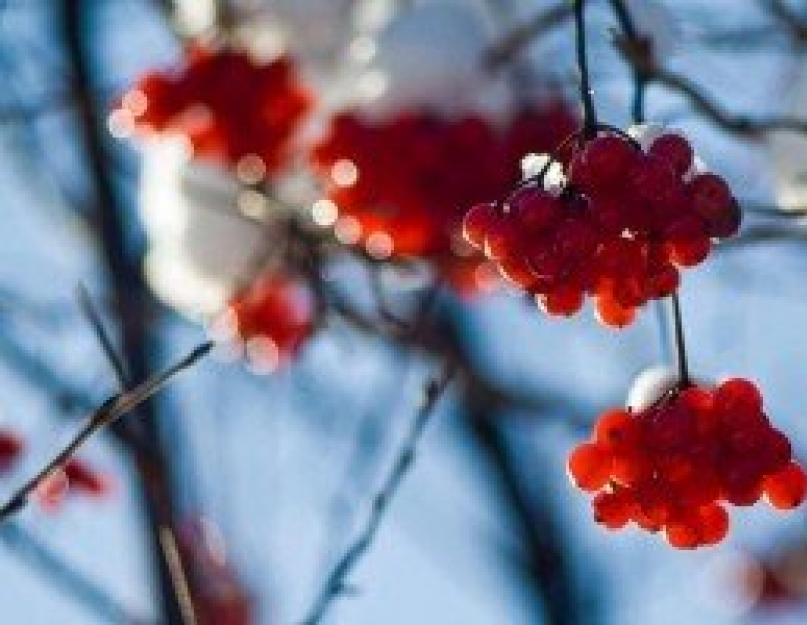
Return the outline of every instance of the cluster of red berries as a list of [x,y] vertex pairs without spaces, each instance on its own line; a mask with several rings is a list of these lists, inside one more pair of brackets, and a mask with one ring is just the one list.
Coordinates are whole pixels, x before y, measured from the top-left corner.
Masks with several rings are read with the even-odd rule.
[[372,254],[381,242],[382,256],[427,258],[449,273],[463,267],[472,273],[480,264],[480,257],[470,258],[472,253],[458,235],[465,207],[480,201],[501,196],[520,179],[520,160],[529,149],[552,151],[579,125],[577,119],[560,100],[520,111],[501,129],[481,117],[470,115],[450,120],[424,111],[404,113],[384,121],[366,120],[354,113],[343,113],[334,118],[326,135],[313,150],[311,161],[326,179],[328,199],[336,205],[339,217],[335,225],[337,230],[350,226],[352,242],[364,244]]
[[739,227],[741,215],[736,201],[724,179],[712,173],[694,173],[694,152],[687,140],[676,134],[662,134],[644,152],[636,141],[611,130],[578,145],[564,171],[565,183],[555,194],[544,188],[543,179],[518,188],[504,202],[477,204],[466,215],[463,226],[466,240],[496,262],[501,273],[513,283],[534,295],[539,306],[549,314],[569,316],[580,310],[586,295],[596,298],[596,313],[602,323],[611,327],[624,327],[633,321],[636,309],[647,301],[671,295],[679,286],[679,268],[699,264],[709,253],[712,241],[733,235]]
[[270,273],[263,276],[233,298],[225,316],[230,322],[235,338],[246,345],[248,357],[264,370],[273,371],[293,357],[313,331],[313,308],[311,296],[303,284],[284,276]]
[[122,109],[130,113],[139,129],[147,131],[177,131],[188,137],[193,145],[195,155],[235,164],[245,157],[259,158],[263,163],[256,166],[268,173],[276,172],[287,160],[289,143],[293,133],[311,107],[312,97],[301,83],[292,61],[285,56],[270,62],[259,62],[243,51],[226,48],[214,49],[194,47],[181,67],[175,71],[147,73],[121,100]]
[[773,507],[784,510],[798,506],[807,496],[807,478],[802,468],[793,460],[790,442],[784,434],[771,426],[763,409],[761,396],[756,386],[747,380],[735,378],[724,382],[713,390],[695,386],[671,391],[647,409],[635,413],[619,409],[604,412],[597,421],[592,441],[581,444],[569,456],[568,469],[576,485],[585,491],[597,492],[592,504],[596,521],[611,529],[620,529],[632,521],[652,533],[663,529],[670,545],[684,550],[719,543],[727,535],[729,520],[724,505],[749,506],[764,496]]

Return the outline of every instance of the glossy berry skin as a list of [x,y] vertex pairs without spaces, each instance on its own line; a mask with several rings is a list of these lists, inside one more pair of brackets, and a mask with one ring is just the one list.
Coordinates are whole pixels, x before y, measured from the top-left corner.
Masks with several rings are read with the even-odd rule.
[[246,52],[225,47],[213,48],[196,45],[189,50],[182,65],[169,72],[153,72],[145,75],[121,100],[121,108],[131,114],[141,134],[180,132],[191,141],[195,157],[219,161],[226,165],[235,165],[244,157],[258,157],[269,176],[287,164],[292,136],[311,109],[313,102],[310,92],[302,84],[293,61],[288,57],[282,56],[268,63],[257,62]]
[[616,409],[606,411],[597,420],[591,440],[578,446],[569,457],[569,474],[578,488],[595,494],[592,505],[595,520],[609,529],[619,529],[631,522],[650,532],[661,532],[673,548],[690,549],[718,544],[726,537],[729,527],[728,505],[751,506],[763,496],[775,509],[790,510],[801,504],[807,496],[807,477],[802,467],[792,460],[791,446],[786,436],[772,427],[764,413],[761,394],[754,384],[741,378],[732,378],[713,388],[693,386],[670,391],[655,403],[638,412]]
[[514,264],[514,260],[524,256],[536,279],[519,281],[546,314],[567,317],[581,308],[586,296],[595,300],[595,317],[608,328],[619,329],[631,325],[641,307],[649,300],[668,297],[678,289],[681,270],[701,264],[710,254],[715,240],[734,235],[740,224],[740,211],[725,181],[715,174],[692,174],[694,152],[687,139],[675,134],[662,134],[645,151],[622,135],[606,131],[578,146],[563,164],[567,181],[560,193],[551,193],[538,182],[517,189],[500,202],[504,209],[498,212],[495,222],[485,223],[475,211],[467,236],[469,242],[484,251],[491,262]]
[[[549,225],[556,211],[551,202],[534,202],[531,193],[514,193],[509,203],[491,202],[506,195],[521,178],[521,160],[528,151],[553,151],[563,139],[577,127],[577,119],[562,100],[554,101],[519,111],[500,128],[477,114],[449,118],[416,108],[385,119],[369,119],[348,110],[335,115],[309,158],[323,181],[327,198],[337,205],[340,217],[356,226],[355,244],[368,246],[371,238],[380,234],[389,242],[389,256],[396,258],[417,258],[429,262],[447,283],[460,292],[474,291],[474,278],[480,267],[487,264],[483,254],[502,262],[498,273],[525,288],[523,279],[512,280],[521,268],[507,260],[519,255],[513,251],[518,242],[512,232],[523,228],[535,233]],[[341,182],[333,177],[333,168],[340,164],[351,163],[357,175]],[[469,244],[458,248],[458,234]]]
[[774,507],[781,510],[789,510],[799,506],[804,500],[807,495],[807,477],[802,467],[795,463],[790,463],[778,472],[766,477],[764,485],[765,498]]

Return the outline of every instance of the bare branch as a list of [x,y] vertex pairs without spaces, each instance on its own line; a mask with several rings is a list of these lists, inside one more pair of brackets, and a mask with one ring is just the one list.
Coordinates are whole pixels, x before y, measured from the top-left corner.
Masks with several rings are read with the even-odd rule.
[[149,378],[132,389],[121,393],[109,399],[88,418],[84,425],[67,445],[40,471],[20,488],[0,509],[0,522],[22,509],[33,491],[65,463],[86,440],[103,428],[138,406],[164,387],[174,376],[193,365],[212,349],[213,344],[208,342],[198,346],[185,357],[164,371]]
[[315,625],[320,622],[334,601],[345,593],[347,586],[347,579],[355,566],[370,548],[386,512],[401,483],[409,471],[415,459],[418,444],[435,407],[454,376],[455,368],[447,363],[439,376],[427,384],[424,395],[424,400],[399,451],[396,456],[391,470],[380,489],[373,498],[371,512],[364,528],[338,561],[328,576],[322,589],[309,612],[308,616],[302,621],[303,625]]
[[735,114],[726,110],[710,96],[703,92],[700,87],[686,77],[662,67],[654,53],[652,41],[639,31],[623,0],[609,0],[620,25],[622,33],[615,39],[615,45],[627,62],[631,65],[639,80],[643,81],[647,84],[656,83],[685,97],[699,113],[719,127],[734,134],[750,139],[758,139],[767,133],[775,131],[788,131],[807,134],[807,120],[790,116],[774,116],[756,119],[742,114]]

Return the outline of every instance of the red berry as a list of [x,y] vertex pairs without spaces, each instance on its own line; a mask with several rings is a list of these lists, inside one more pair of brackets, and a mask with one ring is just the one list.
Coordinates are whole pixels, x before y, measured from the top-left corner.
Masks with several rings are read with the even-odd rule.
[[665,535],[668,542],[671,546],[677,549],[686,550],[694,549],[699,546],[701,541],[700,532],[695,520],[691,519],[683,519],[681,520],[676,520],[668,524],[665,529]]
[[596,491],[603,487],[609,480],[611,467],[611,455],[600,447],[589,443],[584,443],[573,450],[568,461],[568,469],[571,477],[579,488],[588,491]]
[[640,449],[617,451],[614,453],[611,470],[611,479],[618,484],[625,487],[635,487],[643,483],[652,476],[654,469],[653,465],[649,456]]
[[686,186],[692,205],[693,210],[705,220],[709,227],[709,232],[711,236],[723,238],[733,235],[739,229],[741,214],[736,202],[727,184],[721,177],[711,173],[705,173],[697,176]]
[[527,290],[531,288],[536,279],[530,268],[529,264],[523,256],[510,256],[499,260],[499,274],[514,286]]
[[640,435],[639,427],[634,418],[626,411],[622,409],[615,409],[603,413],[598,419],[595,426],[594,437],[597,444],[609,449],[625,449],[634,446],[637,442]]
[[510,213],[518,223],[522,227],[529,233],[537,233],[545,230],[553,224],[560,214],[561,209],[559,200],[544,190],[532,187],[527,187],[518,190],[509,198],[508,203]]
[[621,306],[612,296],[606,295],[599,295],[596,304],[596,315],[599,321],[604,325],[611,328],[622,328],[632,323],[636,315],[635,308]]
[[541,309],[547,314],[555,316],[570,316],[579,311],[583,303],[583,291],[573,285],[561,285],[545,295],[536,295],[536,302]]
[[762,414],[763,400],[758,388],[750,381],[740,378],[731,378],[721,383],[715,393],[715,407],[730,419],[747,418]]
[[496,220],[490,224],[486,232],[484,243],[484,249],[486,257],[492,260],[500,260],[517,253],[517,247],[519,239],[518,233],[510,222],[505,220]]
[[698,510],[698,515],[700,522],[700,538],[703,544],[708,545],[715,545],[721,542],[725,538],[728,533],[729,527],[729,517],[725,509],[717,503],[704,506]]
[[688,172],[692,165],[694,153],[689,143],[684,137],[674,134],[664,134],[657,138],[652,144],[649,149],[649,154],[657,157],[668,164],[678,177],[682,177]]
[[625,180],[638,157],[638,151],[626,139],[613,135],[604,135],[593,139],[586,144],[582,150],[575,155],[570,166],[570,182],[585,191],[596,192],[619,184]]
[[463,220],[463,236],[468,243],[478,249],[482,249],[484,246],[486,234],[497,218],[495,206],[489,203],[482,203],[472,207],[465,216]]
[[626,490],[619,490],[614,492],[602,492],[596,495],[592,502],[592,506],[594,513],[594,518],[596,522],[603,525],[609,529],[616,530],[625,526],[631,519],[634,513],[635,502],[633,502]]
[[804,500],[807,493],[807,478],[803,469],[797,463],[790,463],[782,470],[767,477],[764,482],[764,490],[767,501],[774,507],[781,510],[788,510],[799,506]]

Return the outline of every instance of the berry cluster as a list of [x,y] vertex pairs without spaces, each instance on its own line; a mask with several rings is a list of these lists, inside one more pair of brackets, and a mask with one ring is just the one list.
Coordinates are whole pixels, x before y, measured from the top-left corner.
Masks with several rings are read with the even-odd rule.
[[313,308],[310,295],[302,283],[272,273],[262,277],[233,298],[224,317],[228,340],[234,338],[245,344],[248,358],[260,369],[266,372],[273,371],[293,357],[313,331]]
[[592,504],[596,521],[611,529],[620,529],[632,520],[651,533],[664,529],[669,543],[676,548],[687,549],[719,543],[728,532],[729,519],[723,503],[746,506],[756,503],[763,494],[773,507],[784,510],[798,506],[807,494],[807,478],[802,468],[793,461],[790,442],[784,434],[771,426],[763,410],[761,396],[754,383],[736,378],[724,382],[714,389],[693,386],[680,390],[673,390],[647,409],[634,413],[619,409],[604,412],[597,421],[592,441],[581,444],[570,455],[568,465],[570,475],[580,489],[597,493]]
[[636,309],[647,301],[671,295],[679,285],[679,268],[696,265],[708,256],[712,240],[729,237],[739,229],[741,214],[726,181],[713,173],[694,173],[694,153],[688,141],[677,134],[662,134],[644,151],[635,140],[611,130],[578,145],[563,173],[562,185],[552,193],[538,178],[515,190],[504,202],[475,205],[466,215],[463,226],[466,240],[496,262],[503,276],[535,296],[538,305],[548,314],[569,316],[579,311],[586,295],[596,298],[597,318],[608,327],[624,327],[633,321]]
[[226,48],[213,50],[199,47],[192,49],[182,67],[174,71],[148,73],[121,100],[121,109],[131,115],[140,131],[176,131],[185,134],[192,143],[195,155],[237,164],[246,157],[261,159],[254,165],[265,173],[275,172],[285,163],[291,136],[310,108],[313,101],[308,91],[302,86],[292,61],[285,56],[268,63],[256,61],[245,52]]
[[478,116],[449,119],[425,112],[405,113],[384,121],[367,120],[354,113],[343,113],[334,118],[327,134],[312,152],[314,166],[326,176],[328,198],[337,208],[336,233],[349,231],[348,242],[364,244],[372,255],[384,256],[428,258],[455,284],[462,282],[463,268],[472,273],[480,265],[480,257],[469,258],[472,253],[458,235],[465,207],[480,201],[501,196],[520,178],[520,160],[528,149],[554,150],[563,139],[578,126],[577,120],[564,103],[558,101],[520,111],[503,129]]

